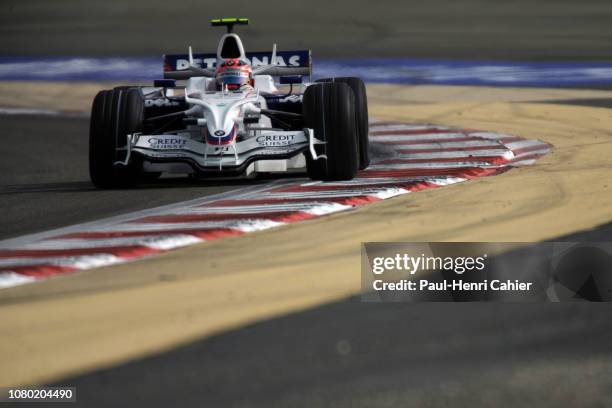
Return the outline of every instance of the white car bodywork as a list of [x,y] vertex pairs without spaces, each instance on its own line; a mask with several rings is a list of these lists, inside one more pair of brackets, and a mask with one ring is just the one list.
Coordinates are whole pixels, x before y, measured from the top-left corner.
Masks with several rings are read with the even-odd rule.
[[[169,88],[164,90],[166,98],[183,97],[189,108],[184,113],[190,124],[182,130],[150,135],[137,133],[128,135],[126,165],[132,154],[137,153],[143,157],[143,167],[144,171],[191,173],[211,171],[220,172],[235,170],[239,173],[286,171],[290,169],[303,169],[306,164],[304,154],[312,154],[317,159],[313,144],[322,143],[315,139],[312,129],[289,131],[272,127],[272,120],[261,112],[269,107],[262,94],[282,95],[275,84],[272,76],[264,73],[277,71],[275,45],[270,64],[254,68],[253,87],[237,91],[219,90],[211,71],[194,65],[190,46],[189,53],[191,67],[195,75],[187,79],[184,88]],[[221,62],[222,45],[228,38],[237,42],[241,55],[244,56],[244,49],[237,34],[226,34],[221,39],[217,52],[217,63]],[[160,92],[160,88],[143,88],[143,93]],[[287,96],[302,98],[295,93]],[[303,91],[308,84],[301,84]]]

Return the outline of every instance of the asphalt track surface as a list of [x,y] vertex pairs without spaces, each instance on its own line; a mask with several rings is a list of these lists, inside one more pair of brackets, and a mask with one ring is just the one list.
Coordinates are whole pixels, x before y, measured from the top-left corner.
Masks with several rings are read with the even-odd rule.
[[88,142],[89,122],[88,118],[70,118],[35,116],[6,116],[0,116],[3,142],[0,146],[0,210],[0,239],[13,237],[154,207],[265,183],[265,179],[253,180],[196,181],[185,178],[163,179],[145,184],[133,189],[98,190],[90,182],[88,168]]
[[540,1],[524,0],[502,1],[480,0],[432,0],[425,2],[416,0],[376,2],[365,0],[337,1],[236,0],[230,3],[221,1],[190,1],[138,0],[127,3],[121,0],[95,1],[58,0],[51,2],[43,0],[28,1],[6,0],[0,6],[0,55],[110,55],[141,55],[156,56],[166,53],[185,52],[187,46],[192,45],[197,49],[215,49],[220,29],[209,28],[208,20],[215,17],[242,16],[251,18],[251,25],[237,30],[244,35],[245,47],[254,50],[268,50],[276,41],[280,49],[311,48],[316,57],[382,56],[478,59],[579,60],[610,60],[612,56],[612,3],[607,0],[553,0]]

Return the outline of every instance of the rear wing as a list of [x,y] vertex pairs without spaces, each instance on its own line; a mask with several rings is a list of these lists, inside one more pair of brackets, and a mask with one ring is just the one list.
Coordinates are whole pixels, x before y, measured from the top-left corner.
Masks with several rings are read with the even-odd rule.
[[[276,66],[271,70],[265,71],[270,75],[276,76],[287,75],[292,75],[311,76],[312,70],[311,50],[301,50],[297,51],[276,51]],[[189,67],[189,54],[168,54],[163,56],[163,68],[164,78],[171,79],[186,79],[192,76],[198,76]],[[272,52],[247,52],[245,56],[252,67],[268,65],[271,64]],[[217,61],[217,55],[213,53],[207,54],[193,54],[195,64],[202,68],[209,69],[214,69]]]

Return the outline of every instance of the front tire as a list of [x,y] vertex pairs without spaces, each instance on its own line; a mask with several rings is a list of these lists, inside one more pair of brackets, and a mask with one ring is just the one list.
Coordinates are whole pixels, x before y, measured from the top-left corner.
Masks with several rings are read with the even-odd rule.
[[315,138],[325,142],[325,145],[315,145],[318,154],[326,153],[327,159],[321,158],[315,161],[307,152],[307,169],[309,177],[316,180],[332,181],[353,179],[357,173],[359,162],[355,112],[355,96],[349,86],[344,83],[318,83],[310,86],[305,91],[303,99],[303,107],[304,127],[313,129]]
[[359,144],[359,169],[362,170],[366,169],[370,165],[369,146],[369,118],[366,89],[364,83],[359,77],[340,77],[338,78],[329,78],[317,80],[316,82],[338,82],[348,84],[355,96],[356,110],[356,122]]
[[136,182],[141,170],[140,162],[132,159],[127,166],[115,165],[115,162],[125,160],[126,150],[117,150],[127,147],[127,134],[141,131],[144,115],[144,103],[140,90],[136,88],[117,88],[111,91],[107,90],[99,92],[94,99],[90,123],[89,163],[90,177],[93,184],[99,188],[118,188],[131,186]]

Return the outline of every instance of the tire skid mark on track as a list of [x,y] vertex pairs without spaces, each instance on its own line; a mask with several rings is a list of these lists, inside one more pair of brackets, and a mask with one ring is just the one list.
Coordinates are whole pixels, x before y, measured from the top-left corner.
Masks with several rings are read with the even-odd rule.
[[0,245],[0,289],[38,281],[45,278],[139,259],[184,246],[276,227],[333,213],[350,210],[374,202],[425,189],[438,188],[480,177],[499,174],[517,166],[533,164],[535,160],[550,151],[551,146],[541,141],[497,133],[458,129],[431,125],[412,125],[400,123],[372,122],[370,128],[371,142],[383,144],[395,152],[395,156],[379,158],[353,180],[342,182],[322,182],[299,180],[274,182],[257,188],[212,200],[192,200],[145,214],[128,214],[119,220],[107,220],[71,227],[69,232],[58,231],[34,238],[30,242],[26,239],[10,240]]

